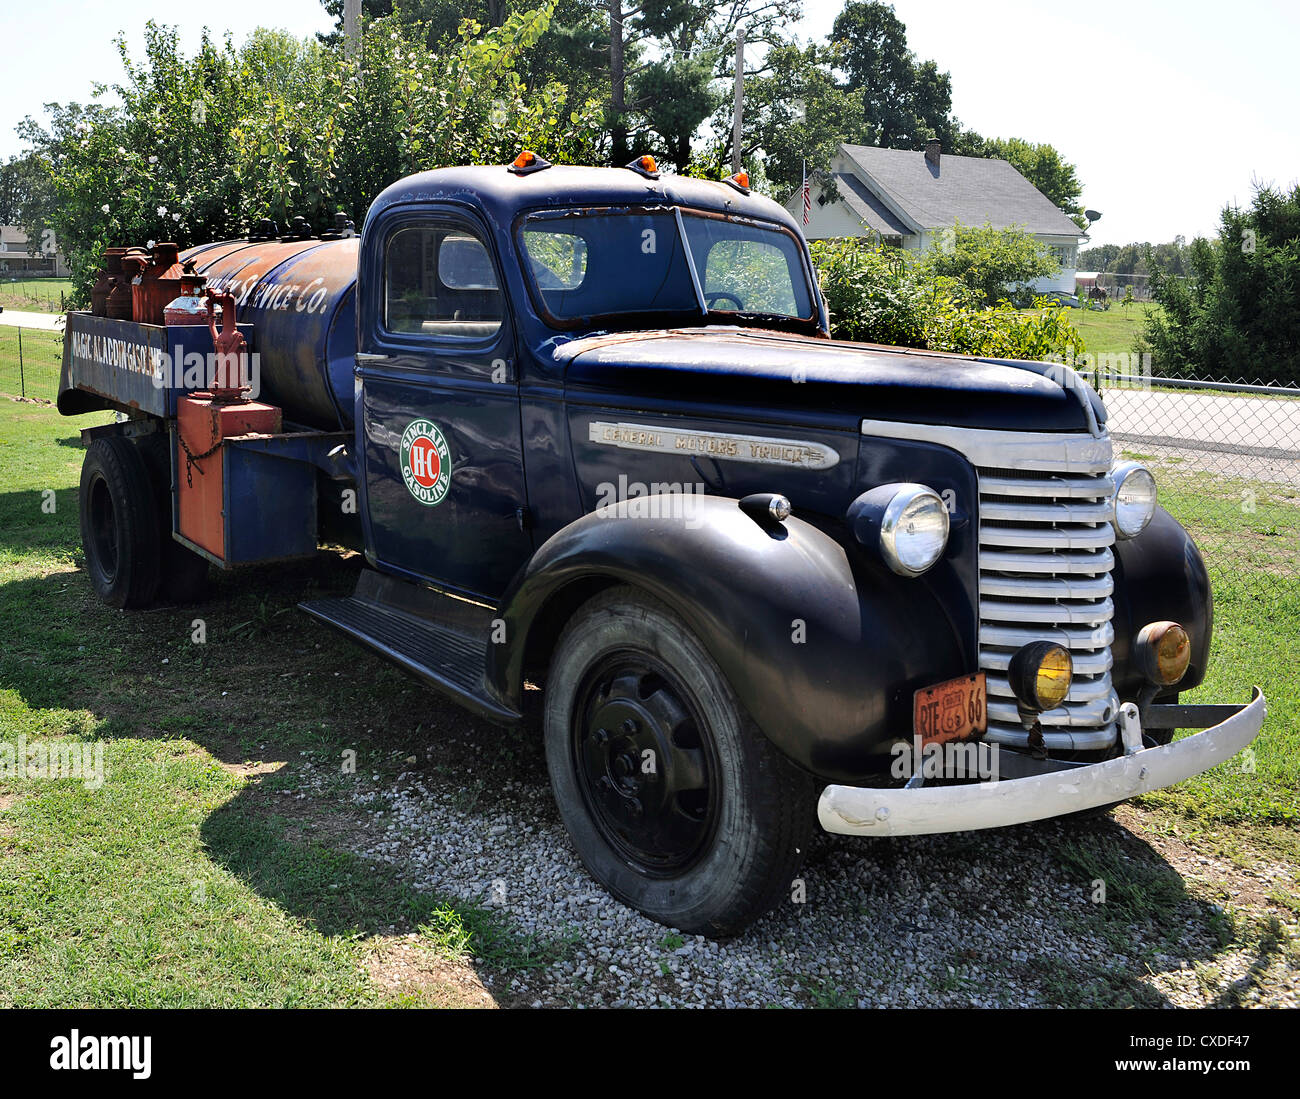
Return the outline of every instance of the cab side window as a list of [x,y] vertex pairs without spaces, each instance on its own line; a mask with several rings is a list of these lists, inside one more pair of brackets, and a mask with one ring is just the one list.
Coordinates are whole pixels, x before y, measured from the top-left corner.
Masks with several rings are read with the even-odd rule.
[[502,324],[505,308],[492,260],[483,242],[469,230],[438,225],[398,229],[387,240],[384,261],[384,326],[389,332],[477,340],[495,336]]

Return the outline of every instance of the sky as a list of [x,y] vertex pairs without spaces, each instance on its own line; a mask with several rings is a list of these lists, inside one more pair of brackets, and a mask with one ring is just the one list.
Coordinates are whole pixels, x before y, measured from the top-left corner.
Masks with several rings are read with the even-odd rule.
[[[1084,204],[1104,215],[1091,229],[1092,244],[1213,235],[1223,204],[1250,202],[1253,180],[1290,185],[1300,175],[1300,4],[1290,0],[1150,0],[1063,2],[1053,0],[894,0],[914,52],[952,74],[954,111],[964,125],[982,134],[1049,142],[1079,169]],[[112,38],[124,29],[136,55],[142,51],[142,27],[149,17],[181,26],[183,42],[192,49],[204,23],[241,41],[254,26],[270,24],[303,37],[328,28],[331,22],[317,0],[228,0],[218,5],[185,5],[154,0],[49,0],[39,5],[0,0],[0,37],[8,46],[0,77],[0,157],[22,150],[13,128],[48,100],[87,100],[93,81],[113,82],[121,73]],[[805,17],[797,29],[804,38],[825,36],[843,0],[805,0]]]

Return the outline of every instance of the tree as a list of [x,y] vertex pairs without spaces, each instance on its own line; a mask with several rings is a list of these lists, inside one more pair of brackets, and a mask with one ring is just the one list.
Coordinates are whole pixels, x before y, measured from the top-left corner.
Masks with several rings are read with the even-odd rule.
[[1083,230],[1087,223],[1079,202],[1082,189],[1075,166],[1066,161],[1051,144],[1037,144],[1017,138],[984,139],[981,155],[1006,161],[1014,167],[1056,206],[1063,209]]
[[872,143],[885,147],[903,147],[915,141],[915,117],[910,108],[916,74],[913,56],[907,45],[905,25],[896,17],[892,5],[851,0],[834,21],[831,40],[836,47],[838,64],[847,76],[847,87],[861,93],[865,117]]
[[1079,265],[1081,269],[1125,275],[1133,274],[1146,276],[1157,270],[1169,275],[1183,277],[1191,273],[1191,250],[1181,234],[1171,242],[1152,245],[1148,242],[1136,242],[1121,246],[1112,244],[1082,250],[1079,255]]
[[[650,58],[626,73],[626,86],[620,111],[615,105],[614,163],[622,163],[620,141],[638,141],[638,148],[656,152],[680,171],[686,170],[694,154],[696,135],[705,121],[721,107],[721,117],[715,117],[716,128],[730,133],[732,116],[727,92],[733,75],[735,34],[743,27],[749,57],[764,57],[766,48],[784,43],[784,29],[801,15],[800,0],[641,0],[639,8],[623,9],[619,0],[611,0],[611,54],[634,47]],[[751,77],[763,74],[764,66],[746,68]],[[618,96],[617,73],[612,82]]]
[[995,229],[987,224],[976,227],[956,223],[949,238],[946,234],[938,244],[925,253],[921,264],[931,276],[953,280],[963,285],[974,301],[988,307],[1038,279],[1056,274],[1060,267],[1050,249],[1028,232],[1019,228]]
[[1152,351],[1154,364],[1163,373],[1188,373],[1219,381],[1245,380],[1294,385],[1300,383],[1300,184],[1288,190],[1259,184],[1248,210],[1230,206],[1222,211],[1217,241],[1195,239],[1189,249],[1190,278],[1177,278],[1157,268],[1152,273],[1153,294],[1163,309],[1147,313],[1144,334],[1146,349]]
[[[558,0],[546,31],[517,67],[529,92],[555,82],[563,83],[569,90],[571,106],[581,104],[593,97],[606,98],[608,87],[606,48],[608,33],[603,0]],[[407,26],[421,26],[428,50],[437,53],[455,45],[465,29],[475,36],[502,25],[511,14],[537,6],[534,0],[362,0],[361,13],[372,20],[389,17]],[[334,47],[342,42],[344,0],[322,0],[322,6],[336,20],[333,32],[318,36],[322,43]]]
[[[556,11],[547,30],[520,64],[528,92],[557,81],[569,89],[568,110],[595,97],[604,102],[607,144],[602,143],[599,158],[623,165],[636,153],[648,152],[679,171],[686,171],[697,151],[696,144],[701,125],[729,101],[723,81],[730,80],[735,32],[743,26],[754,57],[761,58],[766,46],[781,42],[783,29],[800,15],[800,0],[553,0]],[[448,0],[363,0],[363,11],[426,27],[426,46],[436,53],[466,34],[475,35],[499,23],[504,16],[524,9],[531,0],[476,0],[463,4]],[[337,22],[335,31],[322,39],[333,44],[341,33],[343,0],[321,0]],[[730,127],[730,109],[718,125]],[[753,76],[763,71],[761,64],[748,70]]]
[[242,48],[204,38],[193,57],[180,53],[175,29],[148,24],[145,57],[137,62],[118,41],[126,77],[111,88],[117,103],[51,104],[48,128],[27,119],[21,133],[49,166],[55,201],[51,219],[83,293],[93,279],[104,246],[167,238],[185,245],[240,236],[261,217],[285,224],[297,214],[323,229],[340,209],[359,220],[382,187],[412,172],[451,164],[506,162],[524,145],[556,160],[588,160],[600,136],[598,103],[566,112],[567,88],[552,82],[528,95],[519,67],[547,28],[554,0],[528,12],[512,11],[497,29],[478,28],[435,56],[426,49],[424,29],[387,16],[366,25],[361,64],[345,59],[341,47],[300,41],[276,32],[257,32]]
[[835,64],[845,75],[845,90],[860,93],[866,143],[885,148],[920,149],[927,140],[938,139],[946,150],[955,151],[959,144],[969,143],[952,113],[951,75],[940,71],[934,61],[918,61],[907,45],[905,25],[896,16],[893,6],[871,0],[850,0],[834,21],[830,41],[836,52]]
[[[830,46],[788,44],[772,47],[766,55],[764,73],[747,79],[743,155],[748,161],[761,151],[766,176],[782,196],[800,183],[805,165],[810,173],[827,171],[840,142],[865,143],[870,137],[861,91],[849,91],[837,83],[831,70],[835,51]],[[729,106],[715,117],[715,129],[722,130],[731,118]]]
[[1112,271],[1111,265],[1121,249],[1119,245],[1107,244],[1080,250],[1078,254],[1078,268],[1087,271],[1108,272]]
[[[653,147],[679,170],[684,170],[692,157],[693,138],[703,121],[713,112],[721,96],[714,75],[714,58],[707,54],[694,56],[687,53],[673,59],[652,62],[641,71],[636,87],[643,92],[638,97],[647,130],[656,137]],[[655,94],[644,94],[646,88],[655,88]]]
[[40,242],[54,203],[48,162],[35,152],[28,152],[11,158],[0,166],[0,224],[21,226],[26,232],[33,245]]

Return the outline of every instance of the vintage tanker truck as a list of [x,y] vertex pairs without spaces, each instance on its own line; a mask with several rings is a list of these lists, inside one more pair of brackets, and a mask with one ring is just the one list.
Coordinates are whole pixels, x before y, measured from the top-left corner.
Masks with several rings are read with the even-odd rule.
[[[556,803],[582,862],[611,893],[659,922],[708,935],[734,934],[788,892],[814,827],[865,838],[988,828],[1101,808],[1205,770],[1244,748],[1262,727],[1264,696],[1236,706],[1179,704],[1179,692],[1201,682],[1211,655],[1212,603],[1205,567],[1189,535],[1158,505],[1151,473],[1115,457],[1098,395],[1066,368],[834,342],[807,247],[790,215],[737,178],[715,182],[661,175],[647,157],[625,168],[556,167],[527,152],[510,166],[439,169],[396,182],[374,201],[360,234],[256,234],[186,252],[210,287],[231,293],[261,380],[255,401],[210,392],[177,365],[212,347],[208,331],[70,313],[58,407],[65,414],[115,408],[118,422],[89,430],[80,497],[86,566],[97,592],[118,608],[195,595],[212,564],[225,570],[315,553],[322,543],[354,545],[369,563],[351,597],[307,601],[301,607],[494,723],[524,722],[526,683],[543,689],[541,730]],[[962,751],[996,767],[959,773]]]

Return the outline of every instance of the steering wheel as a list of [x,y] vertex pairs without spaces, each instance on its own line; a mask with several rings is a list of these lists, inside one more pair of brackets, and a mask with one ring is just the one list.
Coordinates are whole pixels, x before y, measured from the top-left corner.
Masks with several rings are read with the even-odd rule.
[[744,304],[735,295],[724,291],[716,291],[705,295],[707,305],[712,310],[717,299],[728,299],[735,303],[736,311],[744,311]]

